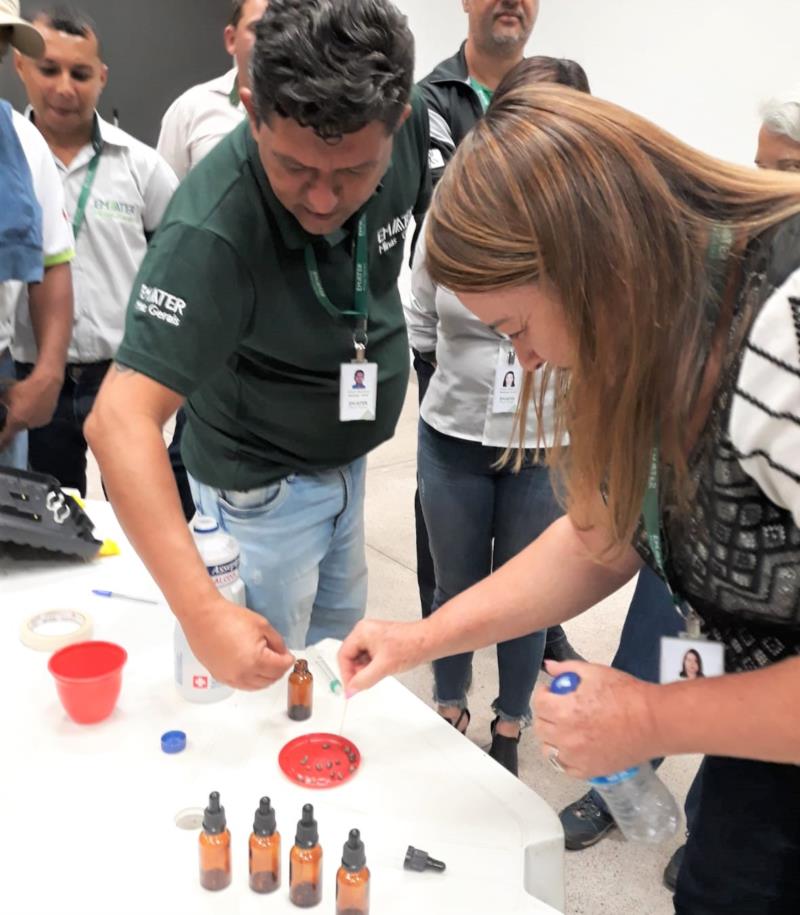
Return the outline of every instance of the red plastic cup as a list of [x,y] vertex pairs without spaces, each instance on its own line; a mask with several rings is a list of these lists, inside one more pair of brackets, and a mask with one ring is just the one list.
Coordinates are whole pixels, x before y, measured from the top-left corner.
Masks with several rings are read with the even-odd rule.
[[108,717],[115,707],[121,688],[122,669],[127,659],[127,652],[121,647],[113,643],[101,641],[87,641],[65,647],[54,653],[48,663],[48,669],[55,679],[58,694],[64,708],[74,722],[84,724],[97,723]]

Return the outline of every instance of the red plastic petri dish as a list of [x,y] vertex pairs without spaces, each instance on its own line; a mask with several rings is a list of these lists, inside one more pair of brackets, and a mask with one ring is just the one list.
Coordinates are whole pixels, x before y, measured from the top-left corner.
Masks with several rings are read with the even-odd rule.
[[327,733],[313,733],[293,739],[281,749],[278,759],[280,767],[286,776],[296,784],[315,789],[335,788],[346,783],[355,776],[361,766],[361,754],[353,742],[341,736]]

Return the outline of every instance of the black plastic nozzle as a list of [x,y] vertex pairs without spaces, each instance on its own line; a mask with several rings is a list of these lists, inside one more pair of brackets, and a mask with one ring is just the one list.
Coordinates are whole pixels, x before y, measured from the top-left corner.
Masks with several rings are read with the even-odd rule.
[[446,867],[445,863],[429,856],[427,852],[409,846],[406,853],[404,863],[404,869],[420,872],[427,870],[433,870],[441,872],[445,871]]
[[313,806],[310,804],[305,804],[302,810],[302,818],[298,821],[295,842],[296,845],[305,848],[311,848],[318,844],[318,826],[313,814]]
[[357,829],[351,829],[348,840],[344,845],[342,859],[342,866],[351,871],[358,871],[362,869],[366,866],[366,857],[364,844],[360,837],[360,831]]
[[259,836],[270,836],[274,834],[276,829],[276,816],[269,797],[262,797],[258,808],[255,813],[254,819],[253,832]]
[[214,791],[209,796],[209,803],[204,812],[203,824],[203,829],[206,833],[215,835],[224,832],[226,828],[226,819],[224,807],[220,805],[220,797],[219,792]]

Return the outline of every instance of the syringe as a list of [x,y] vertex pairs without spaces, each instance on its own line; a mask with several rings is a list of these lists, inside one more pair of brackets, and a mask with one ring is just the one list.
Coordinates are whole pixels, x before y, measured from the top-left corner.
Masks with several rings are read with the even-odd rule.
[[321,654],[317,649],[313,647],[307,650],[317,665],[320,667],[328,681],[329,688],[333,694],[338,695],[343,692],[343,685],[332,669],[324,659]]

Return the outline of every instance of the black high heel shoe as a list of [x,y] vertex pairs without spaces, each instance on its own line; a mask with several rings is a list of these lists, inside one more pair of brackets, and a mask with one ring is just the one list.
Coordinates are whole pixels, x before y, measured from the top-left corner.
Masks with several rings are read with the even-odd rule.
[[[450,719],[440,713],[440,715],[462,734],[465,734],[471,720],[471,715],[468,708],[463,708],[456,719]],[[462,731],[461,725],[466,716],[466,723]]]
[[492,721],[490,728],[492,735],[492,743],[488,754],[515,776],[518,777],[518,745],[521,738],[521,733],[515,738],[506,736],[496,733],[496,727],[499,720],[499,716]]

